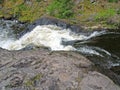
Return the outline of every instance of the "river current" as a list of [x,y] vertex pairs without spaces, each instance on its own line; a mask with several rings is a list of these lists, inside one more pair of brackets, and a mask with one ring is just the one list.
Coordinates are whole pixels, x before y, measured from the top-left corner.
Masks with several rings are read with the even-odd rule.
[[[17,36],[13,33],[12,26],[12,25],[16,24],[16,21],[7,21],[1,20],[0,23],[0,47],[9,50],[20,50],[27,47],[27,48],[34,47],[48,47],[50,50],[55,51],[74,51],[78,52],[91,59],[94,63],[106,68],[113,70],[113,72],[119,76],[120,76],[120,31],[110,30],[105,30],[95,31],[91,33],[87,34],[79,33],[75,33],[73,32],[69,29],[64,29],[60,27],[53,25],[39,25],[35,27],[32,31],[27,33],[20,38],[18,39],[14,36]],[[114,68],[115,66],[115,70]],[[116,68],[117,66],[117,70]]]

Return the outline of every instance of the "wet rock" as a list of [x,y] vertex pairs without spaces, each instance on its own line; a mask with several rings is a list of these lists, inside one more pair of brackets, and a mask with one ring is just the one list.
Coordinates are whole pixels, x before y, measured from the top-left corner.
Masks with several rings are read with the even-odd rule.
[[111,70],[118,74],[119,76],[120,74],[120,66],[113,66],[115,67],[111,67]]
[[84,57],[78,53],[74,52],[53,52],[46,50],[48,49],[41,48],[39,49],[28,50],[20,51],[9,51],[1,49],[0,50],[0,88],[4,90],[120,90],[118,86],[113,83],[110,79],[103,75],[97,72],[96,73],[92,67],[94,64]]
[[10,27],[13,31],[15,34],[17,38],[19,34],[20,33],[24,30],[26,29],[27,23],[23,23],[16,21],[17,22]]

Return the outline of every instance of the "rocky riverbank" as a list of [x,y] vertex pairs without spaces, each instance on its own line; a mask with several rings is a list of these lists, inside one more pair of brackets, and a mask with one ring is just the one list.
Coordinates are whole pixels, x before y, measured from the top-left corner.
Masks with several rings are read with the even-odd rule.
[[107,77],[102,74],[101,74],[93,69],[94,64],[90,61],[81,55],[75,52],[52,52],[42,48],[43,49],[38,49],[23,51],[9,51],[1,49],[0,50],[0,89],[3,90],[120,90],[120,88],[116,85]]

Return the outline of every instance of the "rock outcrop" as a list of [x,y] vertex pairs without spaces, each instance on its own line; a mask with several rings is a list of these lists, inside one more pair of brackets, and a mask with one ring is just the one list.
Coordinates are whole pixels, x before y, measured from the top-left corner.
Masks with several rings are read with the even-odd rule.
[[116,85],[107,77],[93,70],[93,63],[78,53],[74,52],[51,52],[46,49],[39,49],[20,51],[9,51],[1,49],[0,50],[0,90],[120,90],[120,88]]

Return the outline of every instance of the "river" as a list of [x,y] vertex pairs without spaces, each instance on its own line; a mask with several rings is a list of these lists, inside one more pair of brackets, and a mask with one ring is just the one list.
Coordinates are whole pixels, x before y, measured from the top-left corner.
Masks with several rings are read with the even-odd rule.
[[[106,73],[105,74],[111,78],[116,77],[115,79],[119,79],[118,80],[116,83],[120,84],[120,43],[120,30],[100,30],[85,34],[86,33],[75,33],[73,32],[69,29],[64,29],[60,27],[53,25],[39,25],[35,27],[32,31],[25,34],[20,38],[18,40],[13,32],[14,31],[12,27],[14,25],[18,22],[16,21],[1,20],[0,23],[0,47],[9,50],[26,50],[42,47],[44,46],[53,51],[75,51],[83,55],[91,60],[97,65],[103,69],[108,70],[108,71],[109,72],[105,71]],[[109,70],[113,73],[111,77],[109,71]]]

